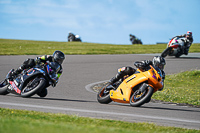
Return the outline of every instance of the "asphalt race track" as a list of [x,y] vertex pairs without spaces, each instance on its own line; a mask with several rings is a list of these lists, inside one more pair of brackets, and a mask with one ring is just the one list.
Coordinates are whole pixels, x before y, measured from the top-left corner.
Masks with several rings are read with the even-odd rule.
[[[128,55],[66,55],[66,59],[63,64],[63,68],[64,70],[59,82],[55,88],[49,87],[48,90],[48,95],[44,98],[40,98],[36,95],[30,98],[22,98],[16,95],[10,94],[4,96],[0,95],[0,107],[5,108],[20,109],[40,111],[56,113],[60,113],[71,114],[81,116],[98,118],[107,119],[113,119],[126,121],[133,122],[150,122],[156,123],[160,125],[181,127],[188,128],[196,129],[200,129],[200,108],[191,107],[183,106],[179,106],[171,104],[155,103],[151,102],[140,107],[132,107],[128,105],[123,104],[111,103],[107,105],[99,104],[96,99],[96,93],[92,92],[89,88],[92,84],[95,84],[102,81],[108,80],[114,76],[117,72],[117,68],[124,66],[133,66],[133,62],[140,60],[148,59],[152,60],[153,56],[160,54],[130,54]],[[183,71],[196,69],[200,69],[200,53],[192,53],[187,56],[183,56],[179,58],[170,57],[166,57],[167,66],[165,66],[165,70],[166,74],[178,73]],[[36,58],[33,55],[29,56],[24,55],[22,56],[0,56],[0,80],[3,80],[8,71],[13,68],[18,68],[26,58]]]

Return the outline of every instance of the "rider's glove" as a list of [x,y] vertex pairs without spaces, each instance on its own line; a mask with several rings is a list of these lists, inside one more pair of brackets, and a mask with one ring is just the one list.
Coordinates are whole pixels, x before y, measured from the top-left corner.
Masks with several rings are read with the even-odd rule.
[[52,87],[56,87],[56,83],[54,83],[53,82]]
[[36,65],[37,64],[40,64],[41,62],[40,58],[38,56],[35,60]]

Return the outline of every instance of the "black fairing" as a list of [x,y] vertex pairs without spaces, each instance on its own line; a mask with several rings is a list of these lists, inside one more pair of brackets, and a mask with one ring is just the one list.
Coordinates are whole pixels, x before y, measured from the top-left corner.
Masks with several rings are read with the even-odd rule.
[[[20,90],[22,90],[22,88],[24,88],[29,80],[34,79],[35,77],[37,77],[37,76],[44,76],[44,73],[42,73],[41,71],[35,69],[32,69],[30,72],[22,76],[22,78],[24,82],[22,82],[21,86],[19,87]],[[31,73],[31,74],[30,73]],[[30,75],[29,74],[30,74]]]
[[[53,82],[52,77],[56,76],[56,71],[57,73],[60,69],[60,65],[57,63],[48,62],[48,63],[42,65],[38,65],[32,68],[24,70],[24,71],[15,78],[12,80],[9,79],[11,78],[7,78],[9,83],[10,81],[12,85],[14,82],[14,89],[11,84],[9,88],[8,86],[8,91],[15,94],[20,94],[20,92],[19,91],[22,91],[25,86],[29,83],[29,81],[34,79],[36,80],[40,80],[40,78],[44,78],[45,81],[46,79],[46,86],[43,88],[46,88],[51,85],[54,81]],[[9,71],[8,76],[10,73]],[[18,91],[15,90],[20,90]]]
[[22,90],[27,84],[29,80],[30,82],[30,80],[35,78],[39,76],[41,77],[42,75],[46,80],[45,72],[46,74],[46,71],[40,68],[32,68],[30,69],[26,71],[25,71],[21,74],[15,79],[14,80],[19,89]]

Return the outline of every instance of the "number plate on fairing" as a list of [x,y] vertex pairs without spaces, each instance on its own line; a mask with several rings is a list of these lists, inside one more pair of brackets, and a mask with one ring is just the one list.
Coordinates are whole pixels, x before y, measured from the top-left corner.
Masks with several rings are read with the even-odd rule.
[[10,84],[8,88],[10,91],[14,91],[19,94],[21,94],[21,91],[16,85],[13,81],[9,81]]

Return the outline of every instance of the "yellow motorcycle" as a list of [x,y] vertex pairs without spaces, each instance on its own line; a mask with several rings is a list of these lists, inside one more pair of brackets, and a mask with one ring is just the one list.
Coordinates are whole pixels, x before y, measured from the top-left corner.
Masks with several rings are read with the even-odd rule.
[[124,80],[115,87],[113,85],[107,84],[103,87],[101,89],[98,93],[97,95],[97,99],[99,103],[106,104],[110,103],[112,101],[120,103],[130,103],[130,105],[134,107],[138,107],[150,101],[153,94],[154,93],[160,89],[163,88],[162,75],[162,73],[160,69],[156,67],[154,69],[154,67],[150,65],[150,69],[148,71],[144,71],[140,69],[137,69],[137,73],[134,74],[125,78]]

